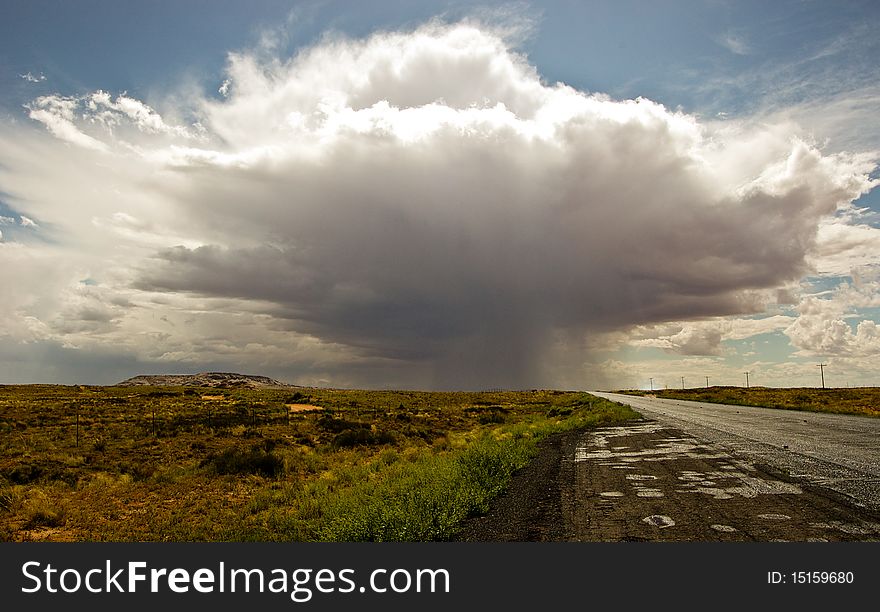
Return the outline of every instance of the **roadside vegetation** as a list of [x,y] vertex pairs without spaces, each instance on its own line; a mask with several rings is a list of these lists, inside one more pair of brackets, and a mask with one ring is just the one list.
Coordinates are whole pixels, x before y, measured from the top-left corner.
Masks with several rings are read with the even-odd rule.
[[747,405],[780,409],[812,411],[880,417],[880,388],[875,387],[822,389],[814,388],[785,388],[716,386],[707,388],[673,389],[654,391],[632,390],[620,391],[625,394],[665,398],[738,405]]
[[315,389],[228,389],[181,387],[79,387],[33,386],[0,386],[0,540],[177,541],[271,540],[294,541],[417,541],[450,539],[463,519],[486,511],[490,501],[506,487],[512,474],[537,454],[539,440],[554,432],[610,424],[638,416],[628,408],[584,393],[549,391],[458,393],[355,391]]

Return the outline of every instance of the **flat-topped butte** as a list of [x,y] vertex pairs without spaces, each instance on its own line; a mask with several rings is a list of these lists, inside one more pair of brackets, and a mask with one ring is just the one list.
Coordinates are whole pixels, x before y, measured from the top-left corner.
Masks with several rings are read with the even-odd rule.
[[180,374],[139,375],[120,382],[115,386],[189,386],[219,388],[275,388],[298,387],[264,376],[224,372],[203,372],[205,373],[178,375]]

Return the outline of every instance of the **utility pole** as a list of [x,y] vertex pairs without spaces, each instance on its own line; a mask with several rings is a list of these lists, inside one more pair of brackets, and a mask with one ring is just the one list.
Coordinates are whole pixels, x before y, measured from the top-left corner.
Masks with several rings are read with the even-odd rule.
[[825,389],[824,374],[824,369],[827,365],[828,364],[820,363],[822,364],[817,364],[817,365],[820,369],[821,380],[822,388]]
[[653,393],[653,378],[649,378],[650,384],[650,389]]
[[747,371],[745,372],[744,372],[746,379],[746,388],[749,388],[749,372]]
[[684,377],[681,377],[681,382],[683,391],[685,388],[685,386]]
[[706,388],[709,388],[709,378],[710,377],[706,376]]

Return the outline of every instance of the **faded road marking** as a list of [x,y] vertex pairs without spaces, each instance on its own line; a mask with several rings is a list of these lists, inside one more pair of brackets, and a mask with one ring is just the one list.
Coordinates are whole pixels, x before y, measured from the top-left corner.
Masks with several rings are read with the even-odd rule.
[[675,525],[675,521],[668,516],[664,515],[651,515],[642,519],[642,522],[646,523],[646,524],[660,528],[665,528],[670,527]]

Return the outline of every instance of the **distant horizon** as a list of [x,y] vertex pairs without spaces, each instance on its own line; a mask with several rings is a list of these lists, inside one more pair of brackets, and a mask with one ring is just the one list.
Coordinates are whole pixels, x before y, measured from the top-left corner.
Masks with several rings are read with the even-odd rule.
[[[716,385],[687,387],[643,388],[582,389],[559,389],[550,387],[532,388],[455,388],[445,389],[411,388],[361,387],[344,387],[301,385],[261,374],[230,371],[205,371],[184,373],[176,372],[168,372],[145,374],[136,374],[111,384],[70,383],[66,384],[46,382],[12,383],[4,383],[0,382],[0,386],[56,386],[113,387],[137,378],[157,376],[181,377],[217,374],[256,378],[268,378],[294,388],[310,388],[328,390],[336,389],[345,390],[435,392],[441,393],[470,392],[476,393],[545,391],[580,392],[590,393],[590,391],[611,392],[636,391],[682,391],[719,388],[766,389],[803,389],[836,390],[867,388],[876,388],[880,385],[866,385],[839,387],[803,386],[750,385]],[[176,386],[174,385],[154,385],[158,386]]]

